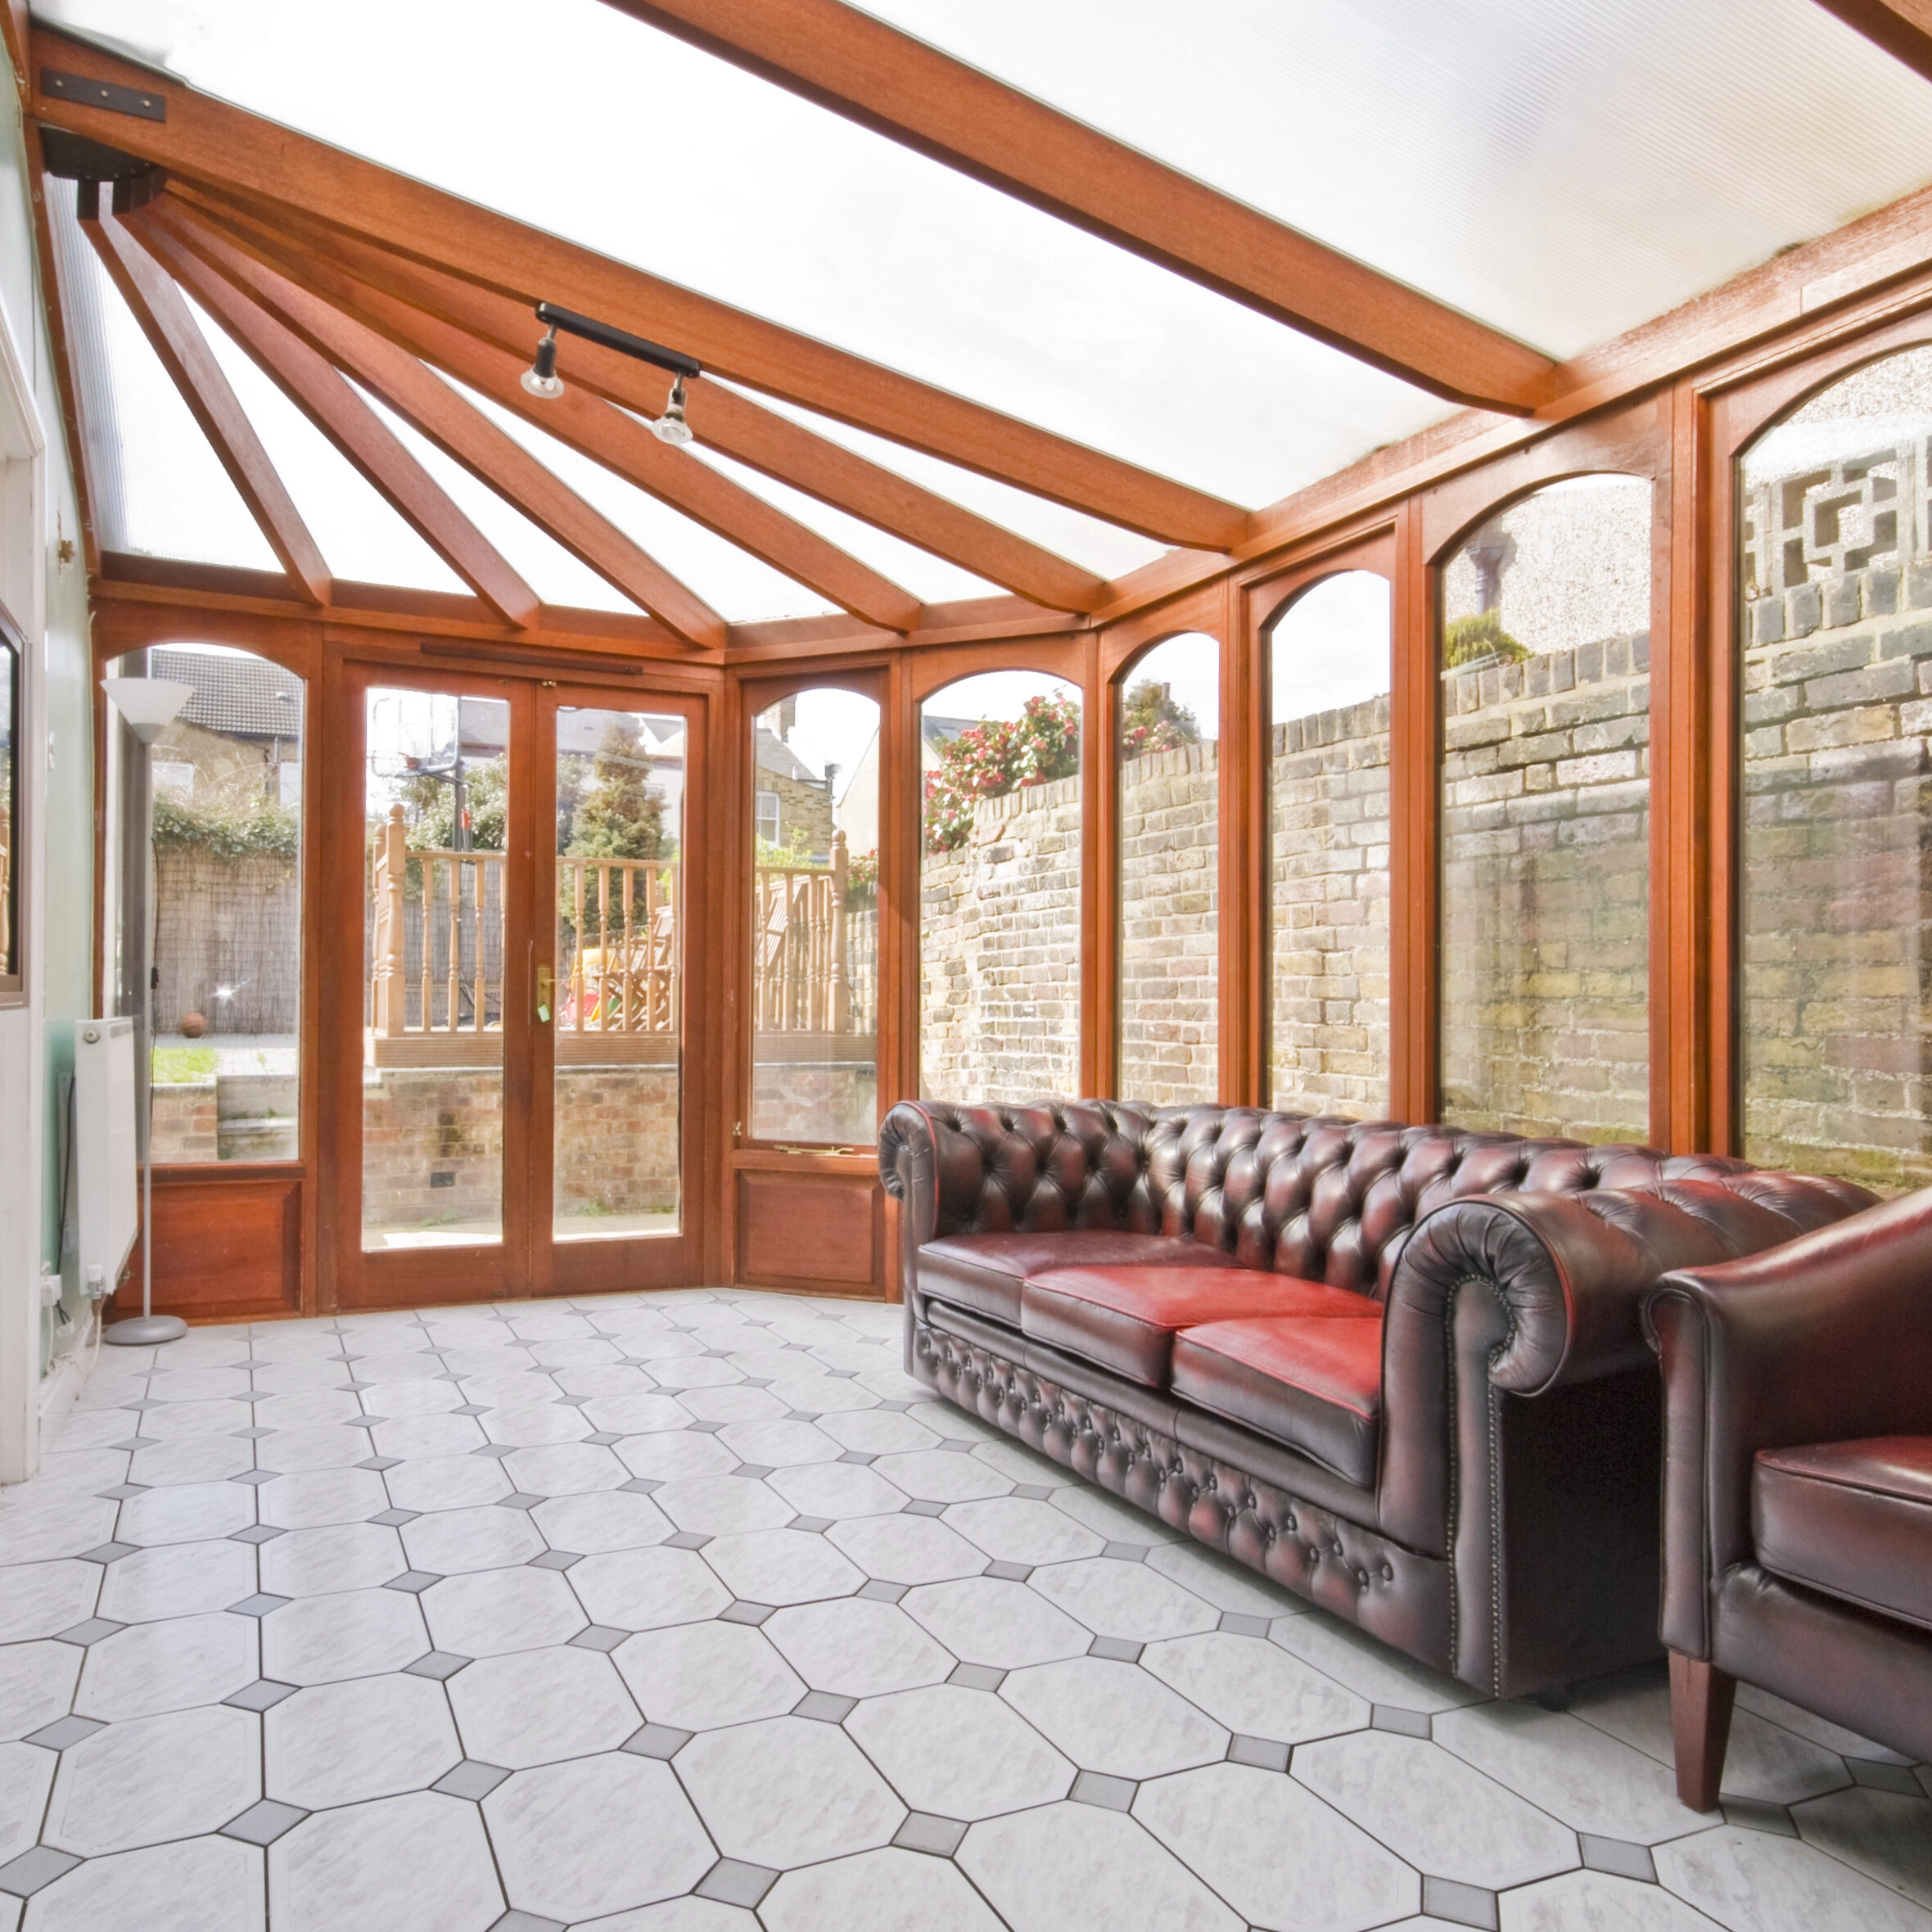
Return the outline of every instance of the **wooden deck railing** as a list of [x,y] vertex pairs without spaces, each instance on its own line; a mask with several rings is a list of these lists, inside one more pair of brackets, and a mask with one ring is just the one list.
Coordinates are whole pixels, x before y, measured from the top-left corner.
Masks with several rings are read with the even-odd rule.
[[[506,855],[498,851],[411,847],[399,804],[377,831],[372,864],[368,1057],[374,1066],[491,1065],[501,1062]],[[552,1021],[559,1063],[668,1061],[676,1059],[683,1013],[677,870],[663,861],[562,855],[557,860],[558,917]],[[754,876],[754,1022],[760,1059],[865,1058],[876,1024],[874,923],[848,914],[849,868],[844,834],[835,834],[830,867],[758,866]]]

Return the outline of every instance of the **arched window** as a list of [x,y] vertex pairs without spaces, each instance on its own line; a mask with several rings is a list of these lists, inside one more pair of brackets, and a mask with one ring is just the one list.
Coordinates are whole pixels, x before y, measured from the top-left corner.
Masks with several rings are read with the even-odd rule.
[[828,687],[784,697],[752,720],[753,845],[751,982],[752,1083],[749,1119],[752,1139],[809,1144],[869,1145],[875,1137],[878,1113],[879,705],[864,694]]
[[1652,574],[1651,485],[1641,477],[1594,475],[1553,485],[1500,511],[1466,538],[1441,573],[1442,683],[1441,1080],[1442,1117],[1461,1126],[1603,1141],[1649,1135],[1649,638]]
[[920,707],[919,737],[922,791],[919,999],[921,1090],[924,1096],[962,1102],[1009,1102],[1077,1090],[1080,1065],[1081,909],[1081,696],[1076,687],[1039,672],[999,670],[966,678],[930,695]]
[[1379,1116],[1388,1108],[1390,593],[1388,580],[1375,572],[1351,570],[1323,580],[1302,593],[1273,623],[1270,637],[1271,727],[1267,752],[1271,976],[1270,1105],[1289,1111]]
[[1923,1075],[1932,996],[1929,914],[1928,729],[1932,729],[1932,511],[1927,439],[1932,436],[1932,349],[1916,349],[1867,365],[1830,385],[1758,437],[1740,459],[1737,480],[1741,747],[1740,1042],[1744,1153],[1754,1162],[1839,1174],[1886,1189],[1932,1182],[1932,1140]]
[[1119,1047],[1117,1094],[1154,1105],[1213,1101],[1217,1096],[1220,644],[1209,635],[1187,634],[1165,639],[1140,655],[1118,678]]

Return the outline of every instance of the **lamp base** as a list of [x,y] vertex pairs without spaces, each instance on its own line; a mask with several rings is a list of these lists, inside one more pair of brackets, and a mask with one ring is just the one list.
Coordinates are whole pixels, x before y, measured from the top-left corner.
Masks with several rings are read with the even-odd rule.
[[187,1323],[177,1316],[148,1316],[120,1320],[105,1329],[102,1336],[104,1343],[119,1346],[147,1346],[169,1342],[183,1338],[187,1333]]

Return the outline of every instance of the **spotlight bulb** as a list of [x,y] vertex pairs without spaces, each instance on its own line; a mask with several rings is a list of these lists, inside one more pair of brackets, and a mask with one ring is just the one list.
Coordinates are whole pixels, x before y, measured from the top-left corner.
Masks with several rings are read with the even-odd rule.
[[694,433],[688,424],[685,413],[686,396],[684,377],[680,375],[675,380],[664,413],[650,426],[652,432],[660,440],[675,446],[688,445],[694,440]]
[[540,341],[531,368],[520,377],[523,388],[532,395],[542,399],[554,399],[564,394],[565,386],[555,372],[557,354],[556,330],[553,327]]

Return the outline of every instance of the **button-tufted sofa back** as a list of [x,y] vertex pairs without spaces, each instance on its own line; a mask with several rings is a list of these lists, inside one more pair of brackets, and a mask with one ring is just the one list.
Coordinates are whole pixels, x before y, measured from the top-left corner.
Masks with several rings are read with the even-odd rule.
[[1117,1101],[1050,1099],[1014,1107],[902,1102],[881,1129],[880,1163],[895,1194],[900,1191],[899,1155],[911,1144],[893,1122],[901,1113],[929,1126],[935,1160],[932,1235],[1106,1227],[1189,1237],[1232,1255],[1244,1264],[1383,1298],[1411,1228],[1435,1208],[1460,1197],[1505,1192],[1573,1193],[1602,1188],[1641,1188],[1676,1180],[1728,1180],[1742,1191],[1778,1183],[1739,1160],[1714,1156],[1670,1157],[1642,1146],[1578,1142],[1213,1106],[1151,1109]]

